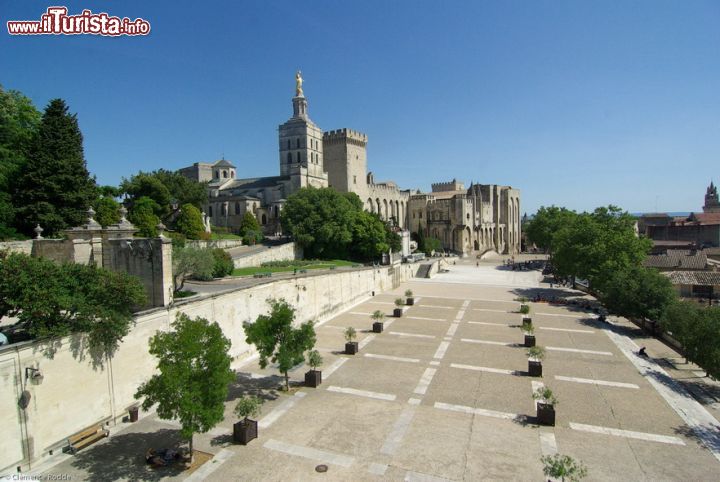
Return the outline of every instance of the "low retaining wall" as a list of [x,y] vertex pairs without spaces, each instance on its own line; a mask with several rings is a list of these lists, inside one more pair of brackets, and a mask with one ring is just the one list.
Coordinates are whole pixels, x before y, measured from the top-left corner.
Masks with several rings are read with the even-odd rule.
[[[45,345],[38,342],[16,344],[0,348],[0,419],[3,424],[3,435],[0,439],[0,472],[15,472],[15,467],[21,466],[24,471],[48,457],[50,450],[58,451],[67,444],[67,437],[97,423],[108,422],[112,425],[119,421],[136,402],[133,397],[137,388],[155,372],[157,362],[148,352],[148,340],[158,331],[167,331],[179,311],[192,317],[201,316],[218,323],[232,343],[230,352],[237,365],[255,354],[254,347],[246,345],[242,323],[269,311],[266,301],[269,297],[284,298],[296,307],[297,324],[309,320],[323,320],[333,316],[375,292],[389,290],[412,277],[413,269],[409,264],[397,267],[372,268],[271,281],[265,284],[179,303],[169,308],[158,308],[139,314],[134,328],[124,340],[115,356],[102,367],[94,367],[88,358],[78,359],[74,354],[79,339],[67,337],[53,341],[54,356],[50,358],[44,355]],[[34,385],[25,378],[26,367],[40,368],[44,376],[42,384]],[[18,402],[25,390],[31,396],[26,410],[21,409]]]
[[303,258],[303,251],[301,247],[292,242],[277,246],[273,246],[266,249],[249,255],[234,259],[234,264],[235,268],[253,267],[260,266],[263,262],[277,261],[294,260]]
[[227,249],[232,248],[239,247],[243,245],[241,240],[237,239],[221,239],[217,240],[186,240],[186,246],[191,246],[197,248],[218,248]]
[[14,241],[0,242],[0,251],[8,250],[10,252],[15,252],[30,255],[32,254],[33,244],[33,240],[25,240],[23,241]]

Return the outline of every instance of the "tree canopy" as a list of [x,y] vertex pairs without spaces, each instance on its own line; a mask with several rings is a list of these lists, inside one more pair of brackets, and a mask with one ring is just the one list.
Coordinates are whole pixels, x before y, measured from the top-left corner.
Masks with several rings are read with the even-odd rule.
[[355,258],[363,260],[376,259],[393,245],[398,247],[399,241],[379,217],[364,211],[362,202],[355,193],[340,193],[331,188],[318,189],[310,187],[301,189],[288,198],[281,215],[283,230],[294,238],[296,242],[304,248],[306,256],[324,259],[348,259]]
[[111,271],[93,266],[71,263],[58,264],[44,258],[38,258],[16,253],[0,255],[0,316],[16,316],[20,325],[31,337],[40,338],[58,337],[78,332],[87,332],[91,349],[111,356],[124,336],[128,333],[133,322],[133,308],[142,306],[146,301],[144,288],[138,279],[125,273]]
[[642,319],[659,320],[667,308],[675,299],[675,292],[668,278],[664,276],[656,270],[645,268],[641,266],[634,265],[614,271],[604,286],[604,290],[601,295],[601,302],[612,312],[625,317]]
[[175,222],[175,227],[176,231],[193,240],[203,239],[208,237],[205,231],[205,226],[203,222],[201,211],[192,204],[187,203],[181,207],[181,211]]
[[182,290],[186,279],[191,277],[203,280],[212,279],[213,274],[215,267],[215,259],[212,250],[193,247],[191,246],[173,247],[173,275],[174,289],[176,292]]
[[81,225],[87,218],[87,210],[97,195],[95,182],[87,171],[83,148],[83,138],[78,125],[77,116],[69,113],[68,107],[62,99],[53,99],[46,108],[27,157],[27,161],[17,180],[17,191],[13,197],[17,212],[18,225],[26,235],[31,235],[33,227],[38,223],[44,228],[46,235],[54,235],[63,229]]
[[247,343],[255,345],[259,353],[259,365],[264,369],[270,361],[277,364],[279,370],[285,377],[286,389],[289,389],[289,378],[288,371],[295,366],[304,361],[304,352],[312,349],[315,344],[316,336],[312,321],[305,322],[298,328],[294,328],[295,310],[284,299],[269,299],[268,303],[271,309],[269,315],[260,315],[254,323],[244,322],[244,327]]
[[236,378],[230,366],[232,360],[228,353],[231,343],[223,334],[218,324],[199,317],[193,319],[179,312],[170,332],[158,332],[150,341],[149,353],[158,359],[158,373],[142,384],[134,395],[136,399],[144,398],[141,406],[146,410],[157,404],[157,414],[162,419],[180,421],[182,436],[188,440],[191,455],[193,450],[193,434],[207,432],[224,419],[224,403],[227,397],[229,384]]
[[130,211],[132,211],[135,201],[143,197],[151,198],[158,205],[159,210],[154,213],[162,218],[170,213],[171,202],[176,202],[180,205],[191,204],[200,210],[207,199],[207,193],[206,184],[191,180],[179,173],[161,169],[150,172],[141,171],[127,179],[123,179],[119,189],[129,197]]
[[527,221],[523,229],[529,241],[538,247],[545,250],[552,251],[554,237],[561,229],[574,221],[577,216],[576,213],[565,208],[553,206],[547,207],[542,206],[535,215],[532,220]]

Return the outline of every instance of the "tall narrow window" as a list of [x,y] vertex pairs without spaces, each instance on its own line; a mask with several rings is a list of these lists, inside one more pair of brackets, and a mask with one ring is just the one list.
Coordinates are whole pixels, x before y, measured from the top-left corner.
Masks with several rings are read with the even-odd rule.
[[298,139],[300,138],[296,139],[296,148],[298,148],[299,150],[300,146],[300,139]]
[[291,149],[291,141],[292,140],[288,139],[287,144],[287,148],[288,150]]
[[288,163],[291,163],[292,161],[292,153],[290,152],[288,152],[287,159]]

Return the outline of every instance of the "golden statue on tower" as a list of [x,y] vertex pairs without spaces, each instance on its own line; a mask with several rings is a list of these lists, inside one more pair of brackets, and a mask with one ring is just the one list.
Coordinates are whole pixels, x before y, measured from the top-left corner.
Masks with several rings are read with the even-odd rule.
[[296,81],[296,97],[301,97],[303,96],[303,92],[302,87],[303,79],[301,75],[301,71],[298,70],[295,77]]

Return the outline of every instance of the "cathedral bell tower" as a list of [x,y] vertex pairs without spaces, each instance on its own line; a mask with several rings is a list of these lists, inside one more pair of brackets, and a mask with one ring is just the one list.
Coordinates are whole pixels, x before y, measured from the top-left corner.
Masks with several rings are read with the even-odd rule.
[[710,185],[707,189],[705,197],[705,203],[703,207],[703,212],[707,213],[711,213],[720,212],[720,200],[718,194],[717,188],[712,181]]
[[308,186],[321,187],[327,187],[328,183],[323,164],[323,131],[308,117],[308,103],[302,88],[303,79],[299,70],[295,76],[296,84],[295,95],[292,99],[293,109],[293,116],[287,121],[279,126],[279,152],[280,176],[292,176],[293,184],[296,188]]

